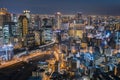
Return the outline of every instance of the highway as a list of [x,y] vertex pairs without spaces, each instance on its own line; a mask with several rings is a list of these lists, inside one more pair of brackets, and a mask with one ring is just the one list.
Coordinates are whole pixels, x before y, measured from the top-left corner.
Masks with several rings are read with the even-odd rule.
[[39,56],[35,57],[28,62],[29,63],[25,62],[20,62],[10,66],[4,67],[6,68],[1,68],[0,71],[0,80],[27,80],[29,76],[31,76],[32,71],[36,69],[37,62],[40,61],[44,61],[49,59],[51,54],[46,54]]
[[[46,53],[39,50],[35,50],[33,53],[32,51],[28,53],[30,54],[26,55],[28,56],[16,57],[10,61],[4,62],[1,63],[0,68],[3,68],[8,66],[13,65],[22,61],[26,61],[24,62],[28,61],[27,62],[31,59],[37,56],[39,56],[43,54],[44,54]],[[51,43],[41,46],[38,48],[43,48],[54,44],[55,42],[55,41],[54,39]],[[17,56],[16,54],[15,56]]]
[[[28,56],[23,56],[19,58],[15,58],[12,60],[1,64],[3,65],[0,65],[0,80],[26,80],[31,76],[32,72],[32,71],[36,69],[37,62],[39,61],[43,61],[47,60],[51,58],[51,55],[54,55],[50,53],[52,52],[46,51],[37,50],[35,51],[34,52],[27,55]],[[50,45],[48,44],[46,46],[44,45],[43,47],[46,47]],[[53,42],[51,43],[50,44],[51,45],[55,43]]]

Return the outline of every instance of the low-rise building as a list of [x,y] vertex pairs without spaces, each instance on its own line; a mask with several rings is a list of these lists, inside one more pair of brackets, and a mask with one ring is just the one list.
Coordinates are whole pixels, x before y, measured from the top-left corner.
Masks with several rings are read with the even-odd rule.
[[7,45],[1,46],[0,49],[0,60],[2,61],[6,61],[11,60],[14,54],[13,51],[13,45],[9,44]]

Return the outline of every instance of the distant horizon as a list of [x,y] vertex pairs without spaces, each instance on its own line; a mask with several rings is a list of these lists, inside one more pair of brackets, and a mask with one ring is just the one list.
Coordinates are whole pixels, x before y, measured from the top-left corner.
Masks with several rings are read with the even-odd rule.
[[[95,13],[91,14],[84,13],[80,11],[77,12],[77,11],[73,13],[67,13],[61,12],[61,14],[64,15],[75,15],[79,12],[81,12],[83,16],[84,15],[88,15],[101,16],[120,16],[120,15],[118,15],[112,14],[114,15],[110,14],[93,14]],[[35,13],[30,10],[30,14],[34,14],[45,15],[55,15],[56,12],[60,12],[60,11],[53,12],[53,14],[51,13]],[[22,12],[15,12],[11,11],[7,8],[7,11],[12,14],[23,14],[23,12],[24,10],[28,10],[30,9],[25,9],[21,11]],[[5,8],[7,7],[0,7],[1,8]]]
[[51,1],[45,0],[35,0],[37,1],[29,0],[0,0],[0,5],[1,9],[3,7],[7,8],[10,13],[13,13],[18,14],[22,13],[23,10],[30,10],[32,14],[47,14],[52,15],[59,11],[60,12],[63,14],[76,14],[78,12],[83,12],[83,14],[88,15],[105,15],[116,16],[120,16],[120,0],[59,0],[61,1],[53,0],[49,0]]

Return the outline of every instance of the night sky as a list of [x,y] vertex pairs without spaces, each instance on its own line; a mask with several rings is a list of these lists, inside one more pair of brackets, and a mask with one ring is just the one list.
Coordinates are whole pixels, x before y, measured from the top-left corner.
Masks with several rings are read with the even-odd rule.
[[82,12],[84,14],[90,14],[105,15],[120,15],[120,0],[0,0],[0,7],[4,7],[9,9],[7,10],[12,13],[22,13],[23,10],[26,9],[30,10],[32,12],[30,13],[46,14],[53,14],[58,11],[59,11],[63,14],[74,14],[78,12]]

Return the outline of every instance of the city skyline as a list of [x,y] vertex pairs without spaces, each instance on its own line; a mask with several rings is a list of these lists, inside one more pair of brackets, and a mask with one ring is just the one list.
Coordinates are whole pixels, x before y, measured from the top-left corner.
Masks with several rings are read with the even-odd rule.
[[0,0],[0,75],[0,80],[40,80],[86,80],[120,80],[120,4],[119,6],[120,1],[116,0],[117,1],[111,2],[114,0],[104,0],[106,1],[101,0],[97,1],[98,0],[69,0],[71,1],[65,0],[43,0]]
[[12,13],[22,13],[23,10],[27,9],[31,11],[31,13],[40,14],[53,14],[58,11],[59,11],[64,14],[73,14],[79,12],[83,12],[83,14],[101,15],[119,15],[120,13],[120,0],[98,0],[100,1],[96,0],[69,0],[71,1],[65,0],[59,0],[61,1],[53,0],[49,0],[51,1],[46,0],[42,1],[42,0],[37,1],[29,0],[11,0],[13,1],[9,0],[0,0],[0,7],[4,7],[9,9],[7,10]]

